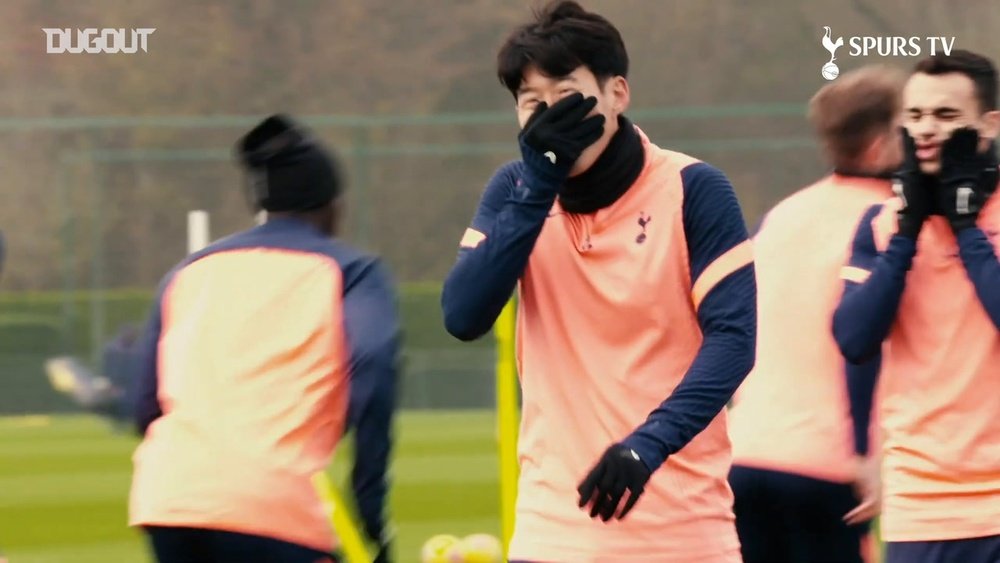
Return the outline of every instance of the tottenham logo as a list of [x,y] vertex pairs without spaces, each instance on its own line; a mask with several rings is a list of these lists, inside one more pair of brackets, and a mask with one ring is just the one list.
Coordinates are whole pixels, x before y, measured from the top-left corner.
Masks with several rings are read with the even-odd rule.
[[824,64],[821,70],[822,76],[827,80],[835,80],[839,75],[839,68],[834,62],[836,58],[835,54],[837,49],[841,48],[844,43],[843,37],[838,37],[835,43],[831,38],[833,32],[829,26],[824,26],[825,33],[822,42],[823,47],[830,53],[831,57],[828,63]]
[[887,56],[902,57],[912,57],[921,56],[923,52],[928,51],[931,56],[936,56],[940,52],[947,56],[951,53],[955,42],[955,37],[935,36],[920,37],[916,36],[863,36],[833,37],[831,27],[823,26],[825,32],[821,40],[822,46],[830,55],[830,60],[821,67],[821,74],[825,80],[834,80],[840,75],[840,69],[835,63],[837,50],[847,45],[849,57]]
[[651,217],[647,215],[643,212],[641,212],[638,220],[638,224],[642,230],[640,234],[637,236],[636,241],[637,244],[642,244],[647,238],[646,230],[646,226],[651,222]]

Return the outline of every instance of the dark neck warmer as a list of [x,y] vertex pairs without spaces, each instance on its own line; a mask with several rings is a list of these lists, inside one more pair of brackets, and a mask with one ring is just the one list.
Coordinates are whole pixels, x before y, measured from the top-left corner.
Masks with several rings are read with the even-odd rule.
[[589,214],[612,205],[632,186],[644,167],[645,154],[641,139],[631,122],[623,116],[618,116],[619,127],[606,148],[591,167],[580,175],[568,179],[559,197],[560,206],[569,213],[582,214]]

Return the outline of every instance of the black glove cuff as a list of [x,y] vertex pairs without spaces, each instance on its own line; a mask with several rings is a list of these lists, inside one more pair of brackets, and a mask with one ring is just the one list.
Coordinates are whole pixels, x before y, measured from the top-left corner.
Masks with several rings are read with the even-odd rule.
[[559,191],[568,177],[573,163],[564,159],[553,164],[550,159],[532,147],[521,141],[522,160],[531,181],[527,188],[536,191],[551,192],[553,196]]
[[962,231],[971,228],[976,228],[977,226],[976,218],[971,216],[954,218],[949,221],[953,231],[956,235]]
[[909,215],[900,214],[898,220],[898,225],[897,234],[916,240],[918,237],[923,225],[924,220],[913,217]]

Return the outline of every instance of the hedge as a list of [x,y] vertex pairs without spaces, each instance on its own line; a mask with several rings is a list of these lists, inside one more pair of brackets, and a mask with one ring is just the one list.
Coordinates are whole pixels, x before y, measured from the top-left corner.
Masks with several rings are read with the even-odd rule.
[[[65,411],[73,408],[72,404],[52,392],[41,367],[46,358],[57,355],[74,355],[90,361],[95,317],[95,302],[103,309],[105,331],[104,340],[110,339],[125,323],[144,323],[150,309],[154,293],[148,290],[118,289],[99,292],[84,291],[62,292],[23,292],[0,294],[0,414]],[[444,331],[439,302],[440,285],[423,283],[400,286],[400,309],[404,333],[403,391],[402,405],[413,408],[466,408],[491,406],[493,398],[493,359],[494,342],[492,334],[472,344],[459,342]]]

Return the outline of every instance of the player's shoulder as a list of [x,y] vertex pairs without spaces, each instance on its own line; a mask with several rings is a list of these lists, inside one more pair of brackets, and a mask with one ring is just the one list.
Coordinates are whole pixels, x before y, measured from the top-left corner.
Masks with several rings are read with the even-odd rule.
[[720,204],[724,207],[734,206],[739,207],[731,181],[721,169],[711,163],[691,157],[682,153],[673,152],[671,156],[673,165],[677,167],[679,173],[685,218],[690,214],[701,216],[707,214],[711,215],[720,211]]
[[692,191],[706,191],[710,192],[727,191],[732,191],[731,183],[725,173],[719,168],[707,161],[682,151],[662,147],[651,140],[642,130],[637,128],[643,143],[647,162],[644,174],[648,179],[660,179],[665,177],[671,181],[679,179],[685,195]]
[[364,250],[345,240],[340,238],[325,238],[316,241],[316,245],[312,250],[329,258],[334,260],[338,265],[341,270],[356,269],[368,267],[369,265],[378,261],[378,257],[374,254]]
[[328,250],[326,254],[334,259],[342,272],[344,291],[346,293],[363,281],[370,286],[378,286],[388,291],[392,291],[395,283],[391,273],[383,258],[376,254],[361,249],[341,239],[333,239],[328,241]]
[[848,220],[860,219],[871,206],[883,204],[891,195],[888,184],[880,180],[865,178],[853,178],[829,174],[797,190],[783,198],[767,212],[767,224],[796,227],[811,223],[819,210],[831,217],[842,217]]
[[646,139],[645,148],[648,169],[653,172],[660,171],[688,176],[692,174],[696,176],[708,173],[712,170],[720,172],[717,168],[697,157],[681,151],[662,147]]
[[779,200],[767,213],[769,220],[782,219],[786,218],[793,219],[801,218],[805,211],[815,212],[817,206],[825,206],[831,198],[831,177],[827,176],[798,189]]

